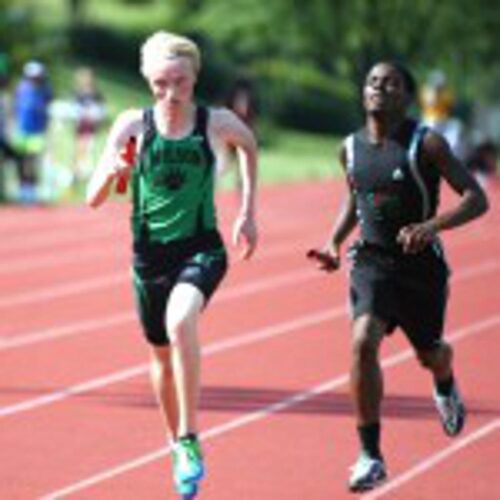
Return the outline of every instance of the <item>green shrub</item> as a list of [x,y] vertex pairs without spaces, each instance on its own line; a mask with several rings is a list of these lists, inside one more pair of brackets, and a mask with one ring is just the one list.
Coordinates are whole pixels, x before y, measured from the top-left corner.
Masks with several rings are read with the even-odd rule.
[[71,48],[73,55],[77,59],[91,60],[98,64],[104,64],[111,67],[126,69],[134,72],[138,70],[139,64],[139,48],[144,38],[138,34],[121,32],[105,27],[97,25],[76,25],[71,28],[69,34]]
[[350,101],[342,100],[319,90],[298,87],[285,90],[274,98],[274,102],[270,105],[272,115],[277,123],[288,128],[299,129],[314,132],[344,134],[356,127],[359,123],[359,117]]

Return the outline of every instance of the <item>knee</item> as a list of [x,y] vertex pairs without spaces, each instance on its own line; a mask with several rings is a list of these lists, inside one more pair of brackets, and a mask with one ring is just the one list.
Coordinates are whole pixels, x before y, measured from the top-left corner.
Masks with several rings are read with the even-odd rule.
[[376,362],[378,355],[380,340],[380,336],[378,330],[375,325],[370,322],[364,322],[364,323],[356,325],[354,332],[354,336],[352,346],[352,351],[354,363],[359,364],[364,364]]
[[442,341],[435,349],[417,352],[417,358],[423,368],[430,370],[434,370],[438,369],[442,367],[447,367],[451,364],[453,353],[452,349],[450,345]]
[[434,363],[433,362],[433,356],[428,353],[417,352],[417,358],[422,368],[430,370],[431,369],[432,369]]
[[168,333],[171,344],[176,345],[181,345],[188,341],[188,339],[194,330],[195,328],[195,322],[188,316],[183,316],[181,317],[177,317],[168,322]]
[[204,298],[201,292],[192,285],[182,283],[175,287],[170,296],[166,312],[166,325],[169,338],[173,346],[186,347],[192,346],[196,335],[198,321],[203,305]]
[[354,362],[357,364],[362,364],[371,363],[377,359],[378,353],[378,349],[376,344],[367,337],[356,337],[353,343],[352,350]]
[[167,379],[172,378],[172,364],[171,359],[169,351],[168,353],[162,353],[159,355],[153,354],[151,357],[150,370],[153,378],[160,378],[164,380]]

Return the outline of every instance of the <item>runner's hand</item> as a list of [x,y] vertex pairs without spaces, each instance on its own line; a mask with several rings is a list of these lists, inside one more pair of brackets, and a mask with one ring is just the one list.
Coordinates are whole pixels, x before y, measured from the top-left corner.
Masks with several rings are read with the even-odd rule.
[[402,245],[404,253],[413,254],[421,251],[436,238],[436,229],[434,225],[430,220],[422,223],[408,225],[400,229],[397,238],[397,242]]
[[245,260],[250,258],[256,249],[258,240],[258,234],[254,218],[252,215],[239,215],[236,220],[233,226],[233,244],[236,246],[240,246],[244,243],[244,247],[240,254],[240,258]]
[[120,150],[119,159],[116,176],[117,178],[115,189],[117,193],[122,194],[126,193],[130,177],[132,167],[135,165],[136,159],[136,138],[131,136],[125,146]]
[[316,249],[310,249],[306,255],[307,258],[316,262],[318,268],[323,271],[328,272],[332,272],[336,270],[340,267],[340,256],[335,252],[331,249],[324,249],[320,250]]

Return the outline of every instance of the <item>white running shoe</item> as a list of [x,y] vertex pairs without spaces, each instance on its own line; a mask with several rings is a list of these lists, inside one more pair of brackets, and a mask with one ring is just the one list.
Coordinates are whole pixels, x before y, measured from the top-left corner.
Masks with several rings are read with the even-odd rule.
[[382,459],[373,458],[362,452],[356,462],[351,468],[351,473],[348,484],[349,490],[352,492],[361,492],[370,490],[374,488],[386,479],[387,475],[385,465]]
[[434,401],[439,414],[444,431],[449,436],[455,436],[460,433],[464,425],[466,417],[466,412],[464,404],[456,385],[454,385],[449,396],[445,396],[439,395],[434,389]]

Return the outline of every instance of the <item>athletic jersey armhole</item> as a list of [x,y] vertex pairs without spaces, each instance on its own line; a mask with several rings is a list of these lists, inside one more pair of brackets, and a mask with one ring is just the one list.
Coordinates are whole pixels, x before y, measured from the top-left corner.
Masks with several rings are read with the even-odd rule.
[[143,128],[142,136],[138,143],[138,155],[139,163],[142,165],[145,153],[149,145],[153,139],[156,133],[156,127],[154,121],[153,107],[143,108],[142,114]]
[[216,165],[215,164],[215,154],[210,144],[208,136],[208,129],[210,114],[210,108],[202,105],[198,105],[196,111],[196,122],[193,134],[202,136],[203,142],[202,142],[204,151],[207,156],[207,158],[212,166]]
[[143,112],[144,136],[144,140],[148,142],[152,139],[153,136],[156,132],[156,128],[154,120],[154,113],[153,108],[149,107],[144,109]]
[[201,105],[197,105],[196,110],[196,120],[195,127],[193,133],[196,134],[202,135],[206,134],[207,124],[208,126],[208,118],[209,112],[206,106]]
[[419,166],[420,150],[423,139],[428,131],[429,127],[420,123],[416,126],[412,135],[408,151],[408,162],[411,174],[422,196],[422,220],[425,220],[429,217],[431,208],[430,203],[430,196]]
[[350,134],[344,141],[345,158],[346,163],[345,167],[347,173],[352,173],[354,166],[354,134]]

